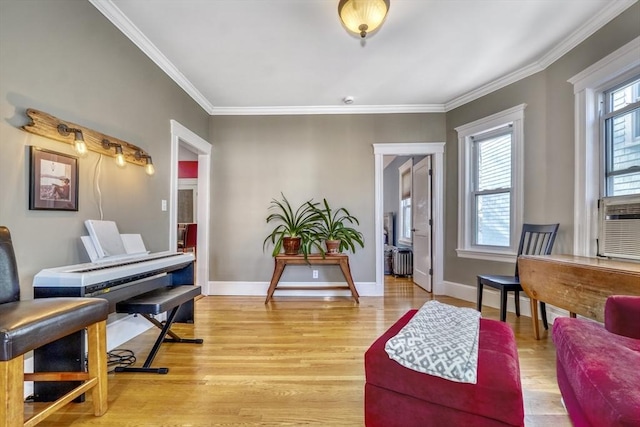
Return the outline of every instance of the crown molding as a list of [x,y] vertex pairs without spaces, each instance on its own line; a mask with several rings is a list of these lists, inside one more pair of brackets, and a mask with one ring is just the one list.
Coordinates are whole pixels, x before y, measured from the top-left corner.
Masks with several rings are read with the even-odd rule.
[[444,108],[447,112],[481,97],[489,94],[510,84],[514,83],[538,72],[543,70],[537,62],[528,66],[515,71],[509,74],[471,91],[446,103]]
[[553,48],[539,59],[533,63],[464,94],[445,103],[445,111],[449,111],[509,85],[545,69],[588,38],[590,36],[625,10],[637,2],[639,0],[619,0],[610,3],[607,7],[575,31],[568,37]]
[[114,25],[151,59],[173,80],[205,110],[210,114],[214,107],[206,98],[172,63],[123,13],[111,0],[88,0],[97,9]]
[[574,48],[621,13],[639,0],[613,0],[603,10],[533,63],[470,91],[443,104],[335,106],[229,107],[215,107],[205,97],[120,10],[111,0],[88,0],[96,8],[150,58],[210,115],[301,115],[324,114],[369,114],[418,113],[438,113],[447,112],[543,70]]
[[609,3],[605,9],[598,13],[564,40],[559,43],[551,50],[540,58],[537,63],[544,69],[545,69],[581,43],[628,8],[639,0],[619,0]]
[[443,104],[417,104],[415,105],[368,105],[356,106],[352,105],[346,106],[293,106],[271,107],[214,107],[210,113],[212,115],[319,115],[342,114],[386,114],[401,113],[405,114],[410,113],[445,113],[445,108]]

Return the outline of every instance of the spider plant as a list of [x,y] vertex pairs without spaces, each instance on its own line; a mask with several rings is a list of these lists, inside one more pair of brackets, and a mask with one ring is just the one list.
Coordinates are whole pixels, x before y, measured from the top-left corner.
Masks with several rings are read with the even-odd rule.
[[329,241],[339,241],[338,253],[348,249],[355,253],[357,244],[364,249],[364,242],[362,233],[349,225],[359,225],[358,219],[349,213],[347,209],[343,207],[333,210],[325,198],[322,203],[321,205],[308,203],[307,207],[313,211],[317,217],[312,229],[313,236],[311,240],[316,242],[320,240]]
[[263,250],[265,250],[268,244],[273,244],[272,256],[276,256],[281,252],[283,245],[286,245],[290,239],[299,240],[299,249],[294,249],[284,252],[288,254],[297,254],[300,249],[306,257],[310,252],[312,248],[318,246],[317,242],[312,240],[311,231],[318,218],[315,209],[317,203],[313,203],[312,199],[307,201],[295,210],[293,208],[282,192],[282,200],[272,199],[269,209],[273,212],[267,216],[266,221],[268,223],[274,222],[278,224],[263,241]]

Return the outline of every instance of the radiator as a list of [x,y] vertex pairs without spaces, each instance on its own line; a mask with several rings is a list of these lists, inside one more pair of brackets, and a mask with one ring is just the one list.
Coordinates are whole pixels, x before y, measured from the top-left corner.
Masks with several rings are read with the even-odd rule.
[[401,248],[397,247],[393,249],[393,274],[396,276],[411,276],[413,273],[413,256],[411,248]]
[[385,275],[389,275],[393,273],[393,247],[392,247],[385,245],[384,256],[384,273]]

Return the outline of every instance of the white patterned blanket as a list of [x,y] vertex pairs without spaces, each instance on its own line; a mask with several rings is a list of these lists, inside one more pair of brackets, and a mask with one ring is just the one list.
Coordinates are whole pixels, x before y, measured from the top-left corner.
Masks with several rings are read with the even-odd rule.
[[385,346],[385,350],[391,359],[410,369],[440,377],[457,382],[477,384],[477,371],[480,312],[470,308],[461,308],[455,307],[435,301],[429,301],[422,306],[414,316],[401,330],[397,335],[388,340]]

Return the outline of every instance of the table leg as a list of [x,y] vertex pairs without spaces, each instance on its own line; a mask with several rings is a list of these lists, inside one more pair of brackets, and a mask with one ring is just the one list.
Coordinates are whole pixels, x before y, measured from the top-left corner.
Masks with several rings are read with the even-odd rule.
[[348,258],[341,259],[339,264],[343,274],[351,292],[353,297],[358,304],[359,302],[359,295],[356,288],[352,278],[349,265]]
[[538,317],[538,300],[535,299],[530,297],[532,323],[534,336],[535,339],[538,340],[540,339],[540,335]]
[[275,264],[273,275],[270,284],[265,302],[266,305],[272,297],[276,287],[281,277],[285,267],[285,262],[280,260],[276,259]]

